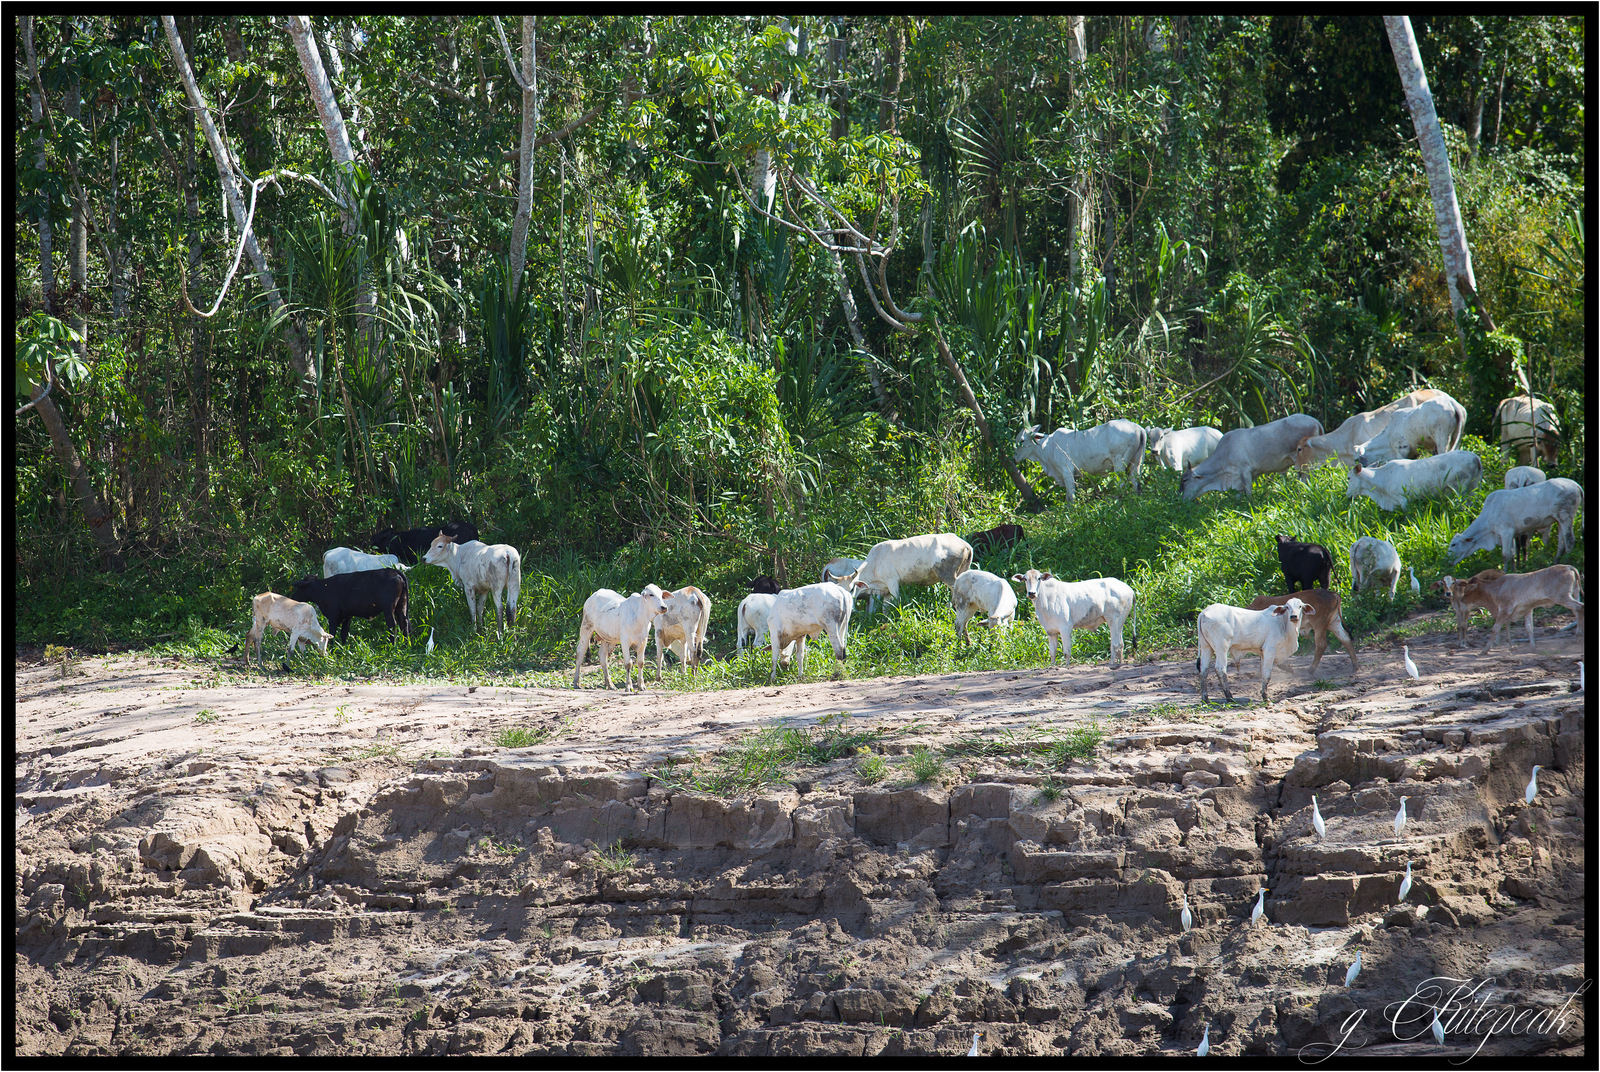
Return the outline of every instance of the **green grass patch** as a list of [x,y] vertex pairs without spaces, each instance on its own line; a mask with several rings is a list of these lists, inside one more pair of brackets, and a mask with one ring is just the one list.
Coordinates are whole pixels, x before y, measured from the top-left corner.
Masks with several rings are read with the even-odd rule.
[[559,726],[534,729],[525,727],[507,727],[497,732],[491,739],[494,745],[501,748],[514,749],[529,747],[544,743],[556,737],[566,727],[564,723]]
[[699,792],[728,798],[755,793],[771,786],[787,783],[799,768],[824,765],[836,759],[858,755],[862,749],[882,742],[891,731],[882,729],[856,730],[848,726],[849,712],[825,715],[816,727],[769,726],[743,736],[719,752],[663,765],[653,773],[659,783],[670,790]]

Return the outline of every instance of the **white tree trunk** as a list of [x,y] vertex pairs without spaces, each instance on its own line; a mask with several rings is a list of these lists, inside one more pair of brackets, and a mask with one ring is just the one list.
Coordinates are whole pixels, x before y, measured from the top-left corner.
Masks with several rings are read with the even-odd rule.
[[[1093,238],[1092,189],[1089,174],[1085,172],[1072,178],[1069,190],[1069,280],[1079,280],[1083,264]],[[1075,96],[1074,76],[1078,67],[1087,61],[1085,16],[1068,16],[1068,55],[1074,69],[1069,75],[1068,100]]]
[[510,253],[512,298],[517,298],[526,261],[527,236],[530,224],[534,150],[539,114],[535,55],[536,33],[536,16],[524,15],[522,22],[522,124],[520,140],[519,192]]
[[1461,288],[1462,282],[1475,294],[1476,285],[1447,151],[1418,48],[1408,16],[1384,16],[1384,21],[1413,122],[1429,183],[1435,218],[1453,312],[1459,316],[1466,304]]
[[[212,154],[236,224],[243,230],[247,215],[240,188],[237,167],[216,128],[207,105],[201,96],[183,45],[172,16],[161,16],[174,61],[195,114],[199,121]],[[298,321],[286,314],[286,308],[253,231],[245,237],[245,248],[252,261],[256,277],[275,316],[283,316],[283,336],[290,353],[293,368],[299,377],[302,392],[309,395],[316,390],[308,343]]]
[[[307,16],[288,16],[286,21],[322,124],[337,171],[342,177],[347,175],[354,163],[354,156],[342,114],[324,67]],[[351,204],[340,205],[347,235],[354,232],[355,224]],[[348,188],[342,191],[348,199]]]

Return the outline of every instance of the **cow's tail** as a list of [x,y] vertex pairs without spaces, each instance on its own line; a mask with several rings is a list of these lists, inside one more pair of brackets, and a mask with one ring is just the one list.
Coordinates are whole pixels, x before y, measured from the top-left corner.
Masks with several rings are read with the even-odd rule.
[[1138,629],[1137,625],[1138,615],[1138,597],[1136,591],[1133,597],[1130,613],[1131,627],[1131,635],[1130,650],[1134,652],[1138,651]]
[[402,582],[399,597],[396,603],[396,615],[398,623],[402,623],[402,631],[408,638],[411,634],[409,622],[409,600],[408,587],[402,576]]
[[509,565],[507,589],[506,587],[507,618],[511,623],[515,624],[517,605],[519,600],[521,580],[520,554],[512,557]]
[[1455,425],[1448,450],[1453,451],[1458,449],[1463,434],[1466,421],[1466,411],[1458,402],[1455,407]]
[[1146,452],[1148,448],[1148,434],[1144,426],[1136,424],[1138,432],[1138,448],[1129,467],[1129,474],[1135,491],[1139,490],[1139,481]]

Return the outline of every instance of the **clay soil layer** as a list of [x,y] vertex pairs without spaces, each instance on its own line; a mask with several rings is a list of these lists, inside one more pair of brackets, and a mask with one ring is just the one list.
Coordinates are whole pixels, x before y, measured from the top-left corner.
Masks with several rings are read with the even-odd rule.
[[[1272,683],[1271,704],[1200,709],[1192,654],[1131,664],[798,684],[752,690],[604,692],[594,674],[581,691],[313,680],[218,663],[115,657],[15,665],[14,1052],[19,1055],[344,1054],[966,1054],[1028,1055],[1193,1053],[1207,1027],[1212,1054],[1426,1056],[1511,1053],[1584,1054],[1586,697],[1574,693],[1581,642],[1541,627],[1538,646],[1457,649],[1453,633],[1412,638],[1420,682],[1404,675],[1398,641],[1363,644],[1360,674],[1331,652],[1313,680],[1305,653]],[[660,769],[664,761],[712,755],[781,719],[801,728],[848,710],[851,731],[879,731],[885,777],[864,781],[859,754],[795,770],[781,783],[733,798],[686,790]],[[1094,724],[1105,733],[1091,761],[1054,760],[1038,742]],[[1443,1050],[1432,1039],[1428,979],[1462,980]],[[943,768],[914,784],[910,757],[926,746]],[[1254,657],[1231,679],[1240,697],[1260,692]],[[498,734],[554,731],[533,747],[497,747]],[[1536,1010],[1512,1031],[1500,1009]],[[1533,765],[1543,765],[1532,805],[1523,796]],[[1312,794],[1327,825],[1324,839],[1312,830]],[[1264,887],[1265,918],[1249,918]],[[1194,929],[1178,924],[1186,897]]]

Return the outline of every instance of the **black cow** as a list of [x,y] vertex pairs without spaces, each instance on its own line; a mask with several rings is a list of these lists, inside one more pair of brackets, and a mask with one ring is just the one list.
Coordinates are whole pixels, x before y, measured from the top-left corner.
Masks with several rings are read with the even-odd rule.
[[457,520],[442,525],[428,526],[402,531],[387,527],[374,534],[371,541],[380,554],[395,554],[402,563],[409,565],[419,562],[426,553],[434,538],[442,532],[451,537],[459,544],[479,539],[477,528],[471,523]]
[[1280,564],[1288,585],[1288,592],[1294,592],[1299,588],[1311,590],[1317,582],[1325,589],[1330,589],[1333,560],[1328,550],[1320,544],[1296,541],[1279,534],[1276,538]]
[[1015,524],[1006,524],[968,536],[966,541],[972,546],[975,560],[980,554],[1009,547],[1021,542],[1025,539],[1025,533],[1022,526]]
[[309,575],[292,585],[289,598],[315,604],[328,619],[330,632],[338,631],[340,641],[347,641],[350,619],[384,616],[391,630],[409,636],[408,603],[408,586],[405,576],[396,569],[386,568],[337,575],[324,579]]
[[778,594],[781,590],[774,578],[766,575],[760,575],[749,582],[749,594]]

